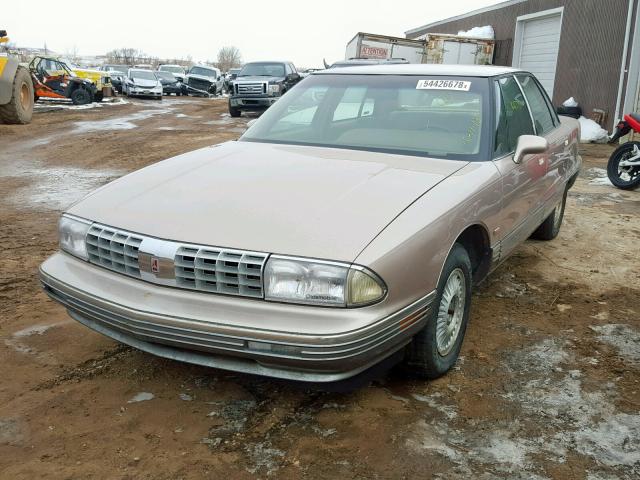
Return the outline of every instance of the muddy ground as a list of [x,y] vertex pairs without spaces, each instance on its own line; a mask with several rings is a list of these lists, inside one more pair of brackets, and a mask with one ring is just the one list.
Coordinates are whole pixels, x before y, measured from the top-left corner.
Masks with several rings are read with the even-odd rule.
[[353,392],[327,393],[300,385],[197,367],[158,358],[117,344],[70,320],[64,309],[43,295],[37,277],[37,266],[56,249],[56,220],[61,211],[91,190],[119,176],[172,155],[239,137],[247,120],[227,117],[225,99],[172,98],[159,102],[139,100],[89,109],[38,108],[31,126],[0,126],[0,308],[0,478],[152,478],[157,479],[200,478],[309,478],[576,479],[603,480],[640,478],[640,265],[640,192],[622,192],[602,180],[609,146],[584,146],[584,169],[570,196],[561,236],[550,243],[528,241],[475,294],[468,332],[457,367],[445,377],[431,382],[412,379],[395,370]]

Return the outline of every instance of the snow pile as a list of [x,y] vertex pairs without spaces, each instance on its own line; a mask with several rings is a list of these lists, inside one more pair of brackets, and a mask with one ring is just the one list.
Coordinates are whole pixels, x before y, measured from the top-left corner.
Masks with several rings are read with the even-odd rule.
[[475,27],[467,31],[459,31],[458,36],[482,39],[494,39],[495,37],[494,30],[492,26],[489,25],[481,27]]
[[596,122],[583,116],[579,117],[580,129],[580,141],[586,143],[590,142],[603,143],[607,141],[608,136],[608,132],[604,129]]
[[575,97],[570,97],[569,99],[565,100],[562,105],[569,108],[572,107],[576,107],[578,106],[578,102],[573,98]]

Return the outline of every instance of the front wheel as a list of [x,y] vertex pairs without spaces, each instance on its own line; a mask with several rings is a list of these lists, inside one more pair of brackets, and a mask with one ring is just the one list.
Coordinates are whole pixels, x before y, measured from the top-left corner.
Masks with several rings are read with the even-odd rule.
[[231,117],[236,118],[241,116],[241,111],[237,108],[229,106],[229,113]]
[[426,326],[414,337],[410,346],[406,363],[411,371],[421,377],[432,379],[442,376],[454,365],[458,357],[468,322],[471,301],[472,271],[470,259],[466,249],[457,242],[452,249],[445,263]]
[[87,90],[83,88],[78,88],[73,91],[70,97],[74,105],[84,105],[92,102],[92,94]]
[[620,166],[620,163],[636,156],[640,155],[640,142],[627,142],[616,149],[611,156],[607,165],[607,172],[609,179],[615,187],[625,190],[630,190],[640,186],[640,163],[636,166]]

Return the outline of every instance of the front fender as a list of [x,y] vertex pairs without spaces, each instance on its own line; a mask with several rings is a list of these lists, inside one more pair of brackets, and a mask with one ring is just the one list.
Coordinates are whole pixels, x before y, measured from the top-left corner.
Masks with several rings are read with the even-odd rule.
[[450,250],[458,238],[470,225],[481,225],[489,236],[489,248],[493,248],[497,243],[494,237],[500,220],[502,186],[500,175],[492,161],[470,163],[443,181],[413,203],[382,231],[377,236],[357,257],[354,261],[375,271],[388,285],[387,301],[400,303],[414,300],[436,289],[441,272]]

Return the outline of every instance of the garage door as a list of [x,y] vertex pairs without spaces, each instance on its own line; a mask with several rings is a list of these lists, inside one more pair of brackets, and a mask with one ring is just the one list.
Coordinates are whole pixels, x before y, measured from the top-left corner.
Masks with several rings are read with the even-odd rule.
[[561,30],[561,13],[540,18],[518,21],[518,30],[522,33],[518,35],[519,45],[515,50],[518,56],[514,65],[535,74],[549,95],[553,98],[553,92]]

